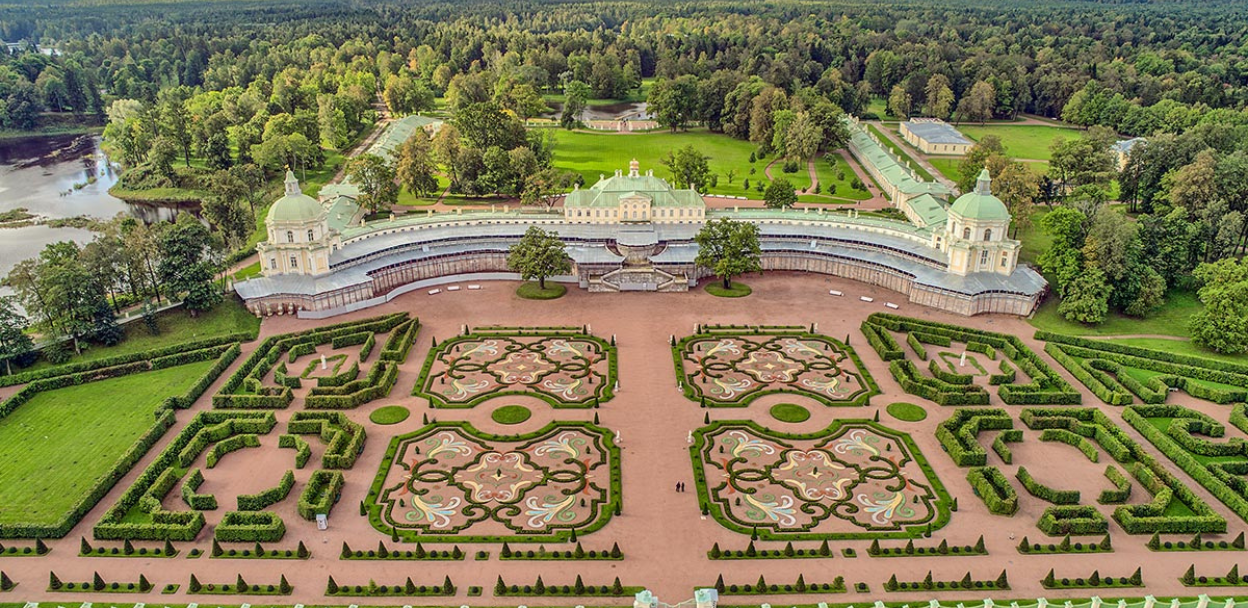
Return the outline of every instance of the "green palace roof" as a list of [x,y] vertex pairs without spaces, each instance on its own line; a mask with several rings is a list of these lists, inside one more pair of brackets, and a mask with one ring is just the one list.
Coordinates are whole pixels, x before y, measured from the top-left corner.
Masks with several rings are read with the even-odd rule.
[[664,179],[648,174],[639,174],[634,164],[628,174],[620,173],[600,180],[590,188],[574,190],[567,195],[564,206],[571,208],[609,208],[618,207],[620,199],[640,195],[649,197],[653,207],[681,208],[703,208],[705,203],[700,195],[694,190],[676,190]]
[[315,199],[302,193],[297,180],[292,171],[288,170],[285,182],[285,195],[273,204],[267,216],[268,221],[287,222],[300,222],[318,220],[325,212],[324,207]]
[[984,169],[980,172],[975,190],[963,195],[957,199],[950,209],[950,213],[956,214],[968,219],[972,219],[992,221],[1008,221],[1010,217],[1009,211],[1003,202],[991,193],[991,178],[988,170]]

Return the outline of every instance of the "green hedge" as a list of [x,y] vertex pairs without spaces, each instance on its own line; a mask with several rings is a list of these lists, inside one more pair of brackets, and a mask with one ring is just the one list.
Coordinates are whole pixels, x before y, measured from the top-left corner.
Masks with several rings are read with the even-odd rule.
[[301,438],[292,434],[283,434],[279,436],[278,448],[288,448],[296,450],[295,464],[297,469],[302,469],[310,458],[311,454],[310,446]]
[[986,465],[987,453],[976,439],[980,431],[998,429],[1013,429],[1013,421],[1005,409],[958,408],[951,417],[938,425],[935,434],[942,447],[959,467]]
[[363,449],[366,438],[366,432],[364,427],[354,422],[341,412],[325,412],[299,411],[292,415],[288,424],[288,432],[294,435],[317,434],[328,446],[322,456],[322,467],[329,469],[350,469]]
[[[183,481],[180,492],[182,499],[187,506],[195,511],[216,510],[218,505],[215,495],[209,494],[199,494],[196,490],[205,482],[202,472],[199,468],[194,468]],[[161,476],[174,473],[172,469],[167,469]]]
[[[92,530],[96,540],[157,540],[192,541],[205,524],[204,513],[197,511],[150,511],[150,520],[139,523],[126,522],[127,514],[138,507],[141,500],[169,469],[187,467],[210,443],[209,436],[223,439],[227,436],[240,433],[267,433],[276,425],[276,419],[272,412],[246,411],[208,411],[197,414],[109,509]],[[187,447],[197,445],[197,451],[189,453]],[[167,412],[170,425],[173,421],[172,412]]]
[[317,378],[316,383],[318,388],[335,387],[340,387],[352,382],[358,378],[360,370],[358,361],[352,363],[350,367],[343,371],[334,375]]
[[369,357],[376,344],[376,338],[375,334],[370,333],[362,345],[359,354],[358,358],[360,362],[365,362]]
[[277,514],[271,512],[257,511],[231,511],[226,513],[221,522],[216,527],[214,533],[214,540],[221,542],[277,542],[283,538],[286,530],[284,522]]
[[932,359],[929,363],[928,368],[934,377],[944,382],[955,385],[969,385],[973,383],[974,379],[973,375],[962,374],[946,371],[937,359]]
[[313,472],[298,501],[298,512],[301,517],[310,521],[315,519],[317,514],[329,514],[339,498],[345,479],[341,471],[318,470]]
[[1080,435],[1065,429],[1055,428],[1049,428],[1042,431],[1040,438],[1041,441],[1053,441],[1067,444],[1080,450],[1090,461],[1095,463],[1099,461],[1099,453],[1093,443]]
[[0,377],[0,387],[11,386],[64,376],[83,375],[129,364],[145,364],[152,361],[183,353],[254,340],[255,333],[240,332],[202,340],[181,343],[150,350],[97,359],[88,362],[74,363]]
[[907,342],[921,360],[928,361],[928,355],[924,346],[917,338],[913,332],[907,333]]
[[1059,505],[1048,507],[1043,513],[1037,525],[1042,531],[1051,536],[1080,535],[1096,535],[1108,533],[1108,521],[1092,506]]
[[293,471],[287,470],[282,477],[277,486],[256,494],[246,495],[238,495],[237,500],[237,507],[239,511],[260,511],[285,499],[289,494],[295,483]]
[[1078,490],[1060,490],[1049,487],[1035,480],[1024,466],[1020,466],[1017,471],[1016,477],[1027,491],[1038,498],[1057,505],[1077,505],[1080,501],[1081,496]]
[[1002,515],[1012,515],[1018,510],[1018,498],[1016,492],[1003,473],[995,467],[978,467],[972,469],[968,472],[967,479],[976,495],[982,499],[991,513]]
[[989,395],[985,389],[976,385],[955,385],[936,378],[927,377],[920,374],[912,362],[903,359],[889,361],[889,371],[906,392],[932,401],[940,405],[985,405],[989,403]]
[[1006,464],[1012,464],[1012,450],[1009,448],[1008,443],[1020,442],[1023,436],[1021,430],[1013,429],[1002,431],[997,435],[992,444],[992,449],[1002,460]]
[[1096,501],[1101,504],[1121,504],[1126,502],[1130,499],[1132,485],[1130,481],[1122,471],[1113,465],[1108,465],[1105,471],[1105,477],[1109,479],[1116,487],[1112,490],[1103,490]]
[[213,445],[209,450],[206,457],[206,466],[211,469],[215,467],[219,460],[227,454],[232,452],[251,447],[260,447],[258,435],[249,433],[230,436]]

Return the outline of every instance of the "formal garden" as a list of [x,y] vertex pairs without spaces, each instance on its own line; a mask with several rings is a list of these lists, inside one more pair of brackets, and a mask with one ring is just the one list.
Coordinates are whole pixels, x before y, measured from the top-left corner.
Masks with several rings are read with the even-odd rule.
[[[230,335],[107,359],[38,368],[14,381],[0,410],[0,437],[8,466],[0,467],[0,577],[6,596],[48,598],[110,594],[175,598],[276,596],[278,603],[326,601],[512,603],[553,596],[617,605],[667,579],[646,573],[655,560],[684,554],[691,584],[715,588],[724,596],[832,603],[1053,594],[1060,597],[1189,593],[1247,585],[1237,569],[1248,518],[1248,365],[1000,325],[864,311],[849,323],[785,325],[695,324],[691,335],[683,312],[642,339],[639,332],[595,335],[588,325],[465,325],[459,316],[428,310],[321,322],[287,319],[258,336]],[[377,561],[419,564],[419,570],[382,574],[369,570]],[[617,308],[586,319],[610,328]]]

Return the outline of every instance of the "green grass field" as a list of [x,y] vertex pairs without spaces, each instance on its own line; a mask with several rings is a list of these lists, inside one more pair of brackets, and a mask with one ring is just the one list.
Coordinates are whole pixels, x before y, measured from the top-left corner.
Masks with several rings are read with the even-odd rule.
[[[1187,338],[1190,334],[1187,325],[1190,316],[1201,309],[1201,304],[1193,292],[1171,291],[1167,296],[1166,304],[1159,310],[1144,318],[1131,317],[1111,312],[1103,323],[1093,326],[1065,320],[1057,311],[1059,299],[1051,296],[1035,314],[1030,322],[1035,328],[1069,335],[1084,336],[1159,335]],[[1214,353],[1200,352],[1206,357]]]
[[184,393],[214,362],[206,361],[41,393],[0,421],[0,487],[0,524],[23,522],[50,524],[61,520],[76,501],[113,467],[122,454],[153,425],[155,408],[167,397]]
[[[235,299],[229,298],[213,309],[193,318],[185,310],[175,309],[157,314],[160,333],[156,335],[150,334],[141,319],[124,325],[126,338],[114,347],[92,346],[84,350],[82,354],[71,358],[70,363],[86,362],[106,357],[121,355],[164,347],[180,343],[239,332],[248,332],[253,334],[258,331],[260,321]],[[20,372],[53,367],[43,360],[30,367],[15,371]]]
[[960,125],[956,128],[976,142],[986,135],[995,135],[1001,138],[1007,155],[1015,158],[1045,160],[1051,160],[1050,148],[1054,141],[1060,138],[1070,139],[1082,137],[1082,132],[1077,129],[1031,125],[990,125],[983,126]]

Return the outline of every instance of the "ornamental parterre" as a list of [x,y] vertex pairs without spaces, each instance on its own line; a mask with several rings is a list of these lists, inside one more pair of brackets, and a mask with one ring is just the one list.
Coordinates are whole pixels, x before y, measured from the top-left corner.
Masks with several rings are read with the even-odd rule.
[[705,483],[700,490],[711,514],[724,526],[743,533],[757,532],[760,538],[781,540],[903,536],[941,527],[949,520],[948,495],[907,435],[870,422],[856,421],[839,424],[814,434],[794,435],[773,432],[749,422],[722,422],[697,431],[694,452],[695,469]]
[[681,340],[674,349],[678,373],[682,377],[686,395],[691,399],[713,406],[744,406],[754,399],[770,393],[793,393],[806,395],[828,405],[863,405],[879,390],[852,348],[837,340],[795,328],[771,327],[727,327],[710,329]]
[[495,436],[482,433],[466,423],[439,423],[394,439],[370,492],[370,520],[377,529],[413,540],[452,537],[457,541],[476,542],[561,540],[569,538],[573,531],[582,535],[604,526],[620,502],[619,454],[607,430],[590,423],[554,423],[537,432],[521,436]]
[[431,351],[415,393],[430,400],[437,407],[471,407],[491,398],[511,394],[527,394],[539,397],[556,407],[588,407],[611,399],[615,349],[599,338],[578,332],[580,328],[534,328],[530,329],[477,329],[471,334],[447,340]]

